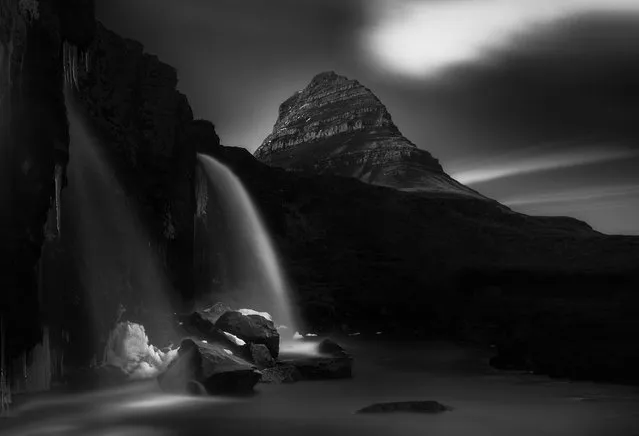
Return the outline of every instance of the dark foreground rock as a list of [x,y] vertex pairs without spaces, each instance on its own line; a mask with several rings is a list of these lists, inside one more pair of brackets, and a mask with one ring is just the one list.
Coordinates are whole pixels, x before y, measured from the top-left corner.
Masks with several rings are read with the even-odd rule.
[[273,357],[277,358],[279,354],[279,346],[280,336],[273,322],[259,315],[245,315],[236,311],[230,311],[224,313],[215,324],[217,328],[236,336],[246,342],[252,344],[262,344],[266,346]]
[[245,344],[241,345],[227,336],[223,330],[215,325],[221,315],[216,308],[217,304],[208,309],[200,310],[187,315],[179,317],[182,324],[182,328],[189,334],[205,340],[210,343],[218,344],[230,350],[236,355],[246,358],[251,358],[249,347]]
[[402,412],[425,413],[440,413],[454,410],[450,407],[434,401],[405,401],[403,402],[399,402],[377,403],[363,408],[357,411],[358,414],[371,413],[385,413]]
[[301,374],[294,364],[287,363],[278,363],[276,366],[262,370],[262,377],[260,381],[264,383],[280,384],[285,383],[294,383],[303,379]]
[[250,352],[251,361],[261,368],[268,368],[272,367],[276,365],[275,359],[271,356],[270,352],[266,346],[262,344],[249,344],[248,348]]
[[178,356],[171,364],[165,373],[158,377],[158,381],[162,389],[168,392],[181,393],[201,393],[203,387],[208,394],[241,394],[250,392],[260,379],[261,375],[257,369],[243,359],[232,354],[218,344],[211,344],[195,339],[189,339],[182,340]]
[[347,354],[343,347],[338,344],[330,339],[324,339],[318,346],[318,353],[325,354],[333,356],[346,356]]
[[353,359],[340,345],[329,339],[325,339],[319,344],[317,349],[320,354],[315,356],[299,356],[281,360],[282,364],[294,366],[297,370],[301,379],[306,380],[318,380],[335,379],[352,378],[352,373]]
[[223,314],[227,312],[232,311],[232,308],[224,303],[218,302],[204,309],[199,312],[207,314],[207,318],[213,323],[217,322],[217,321]]

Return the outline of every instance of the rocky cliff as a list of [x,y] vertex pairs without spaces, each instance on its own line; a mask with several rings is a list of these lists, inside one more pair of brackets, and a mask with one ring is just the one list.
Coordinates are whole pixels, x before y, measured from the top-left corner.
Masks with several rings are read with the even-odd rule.
[[[125,304],[129,315],[143,315],[145,308],[137,288],[144,284],[130,282],[130,265],[124,265],[110,281],[123,284],[99,292],[81,279],[88,259],[82,259],[78,229],[77,187],[69,186],[69,172],[86,150],[85,138],[71,138],[69,126],[70,120],[85,127],[106,166],[117,178],[107,189],[120,190],[135,219],[139,219],[142,240],[148,240],[150,256],[159,258],[160,275],[168,277],[169,298],[177,304],[192,299],[193,235],[195,152],[194,143],[199,131],[185,97],[176,90],[177,71],[144,51],[142,44],[120,37],[94,21],[93,0],[0,0],[0,120],[2,220],[0,224],[4,291],[0,297],[1,365],[0,395],[5,393],[2,380],[16,392],[46,389],[62,375],[61,363],[87,365],[92,355],[99,358],[100,342],[114,322],[119,304]],[[84,221],[114,215],[101,191],[93,191],[88,215],[79,217]],[[89,236],[109,240],[108,233]],[[157,278],[148,276],[146,285],[158,282]],[[122,259],[136,255],[122,252]]]
[[[49,222],[49,234],[54,238],[59,226],[59,194],[65,183],[64,173],[68,159],[69,134],[63,93],[64,75],[64,47],[71,45],[82,48],[89,44],[94,34],[93,4],[92,0],[77,0],[62,2],[51,0],[0,0],[0,153],[0,201],[2,205],[0,220],[0,253],[3,260],[0,266],[4,289],[0,297],[0,318],[2,322],[2,362],[5,370],[2,376],[7,376],[7,365],[14,359],[22,359],[26,368],[26,351],[35,346],[38,341],[48,342],[48,338],[42,324],[44,304],[39,277],[39,261],[45,236],[45,223]],[[40,377],[36,385],[42,387],[47,384]],[[36,357],[44,354],[35,352]]]
[[290,170],[355,177],[370,184],[442,194],[454,194],[482,198],[478,193],[460,184],[446,174],[437,160],[426,151],[421,149],[404,137],[394,123],[388,110],[373,93],[358,82],[332,72],[326,72],[316,75],[307,87],[293,95],[280,106],[278,119],[272,132],[255,152],[255,156],[263,162]]

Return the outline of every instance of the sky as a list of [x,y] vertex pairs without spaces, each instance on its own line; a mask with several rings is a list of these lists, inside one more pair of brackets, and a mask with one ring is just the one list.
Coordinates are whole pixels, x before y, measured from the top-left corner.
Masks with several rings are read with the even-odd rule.
[[534,215],[558,215],[578,217],[603,233],[639,235],[639,0],[96,0],[98,18],[111,30],[144,43],[146,50],[179,69],[179,89],[187,95],[196,117],[212,120],[224,145],[243,146],[253,152],[273,128],[280,104],[297,90],[304,88],[315,74],[330,70],[360,81],[384,102],[402,133],[419,147],[431,152],[454,178],[518,211]]

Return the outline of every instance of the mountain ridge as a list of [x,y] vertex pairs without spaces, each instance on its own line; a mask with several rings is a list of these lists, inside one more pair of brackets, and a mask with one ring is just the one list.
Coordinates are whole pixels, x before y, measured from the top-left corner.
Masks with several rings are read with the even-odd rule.
[[280,105],[278,118],[271,133],[254,153],[255,157],[267,164],[285,168],[289,170],[354,177],[371,184],[396,188],[402,190],[414,190],[436,194],[454,194],[486,199],[486,197],[456,181],[445,172],[438,160],[425,150],[421,149],[403,135],[394,123],[389,111],[375,94],[356,80],[329,71],[317,74],[303,90],[298,91]]

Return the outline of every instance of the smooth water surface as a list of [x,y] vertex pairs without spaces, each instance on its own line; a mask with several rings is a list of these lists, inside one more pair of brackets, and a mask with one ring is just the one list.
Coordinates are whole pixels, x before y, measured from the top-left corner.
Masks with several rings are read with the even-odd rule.
[[[154,382],[145,382],[118,389],[82,395],[66,396],[48,394],[28,402],[14,412],[14,416],[0,421],[0,432],[3,436],[68,435],[164,435],[179,436],[220,434],[245,435],[263,434],[284,435],[417,435],[524,436],[531,435],[628,436],[639,435],[639,392],[637,387],[558,381],[539,376],[502,373],[488,368],[484,353],[445,343],[396,343],[360,340],[345,344],[356,358],[354,379],[277,385],[258,385],[256,395],[248,398],[212,398],[184,397],[160,393]],[[453,407],[453,411],[437,415],[398,414],[378,415],[357,415],[352,412],[375,402],[403,400],[435,400]]]

